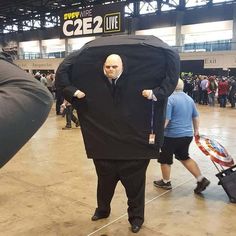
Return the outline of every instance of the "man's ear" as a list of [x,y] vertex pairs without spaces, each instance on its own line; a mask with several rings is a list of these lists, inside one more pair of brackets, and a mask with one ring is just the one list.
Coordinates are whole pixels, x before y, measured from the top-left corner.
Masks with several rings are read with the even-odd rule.
[[122,69],[123,69],[121,74],[126,74],[127,72],[128,67],[127,69],[128,66],[127,64],[127,60],[126,56],[125,56],[121,54],[120,56],[122,60]]
[[105,76],[107,76],[104,66],[103,67],[103,72]]

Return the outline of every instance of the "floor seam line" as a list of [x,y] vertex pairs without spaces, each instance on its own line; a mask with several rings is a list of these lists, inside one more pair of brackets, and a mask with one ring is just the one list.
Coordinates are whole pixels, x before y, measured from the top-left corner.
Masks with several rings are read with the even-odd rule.
[[[152,199],[151,199],[146,202],[145,201],[145,206],[151,202],[157,199],[179,187],[185,184],[191,180],[193,179],[191,178],[186,181],[178,185],[170,190],[168,190],[161,194],[157,196]],[[96,233],[100,231],[105,228],[114,223],[120,219],[127,215],[127,213],[124,213],[124,214],[120,216],[111,222],[103,226],[87,235],[88,236],[94,235]]]

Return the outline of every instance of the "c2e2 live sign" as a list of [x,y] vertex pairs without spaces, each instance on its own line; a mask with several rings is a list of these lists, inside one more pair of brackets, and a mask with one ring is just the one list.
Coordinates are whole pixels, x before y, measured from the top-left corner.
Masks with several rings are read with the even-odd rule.
[[94,6],[93,8],[89,8],[64,12],[61,16],[61,26],[62,28],[61,33],[61,37],[64,38],[69,37],[90,36],[98,34],[108,34],[122,32],[124,31],[124,4],[121,3],[117,4],[112,4],[100,6]]

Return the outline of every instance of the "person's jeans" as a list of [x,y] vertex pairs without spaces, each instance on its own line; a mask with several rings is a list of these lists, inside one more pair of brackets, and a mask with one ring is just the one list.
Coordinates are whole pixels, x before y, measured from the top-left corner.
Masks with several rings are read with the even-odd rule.
[[231,107],[235,107],[235,105],[236,99],[234,94],[230,94],[229,98],[231,105]]
[[219,96],[220,107],[226,107],[227,99],[227,95],[225,94]]
[[202,101],[203,103],[203,105],[207,105],[208,103],[208,97],[207,90],[203,90],[202,93],[203,98],[202,96],[203,100]]
[[210,106],[214,106],[215,104],[215,93],[214,92],[210,92],[212,93],[208,94],[208,101]]
[[66,107],[66,126],[71,127],[71,121],[72,121],[76,124],[78,123],[78,119],[76,117],[73,113],[73,109],[71,105],[70,105]]

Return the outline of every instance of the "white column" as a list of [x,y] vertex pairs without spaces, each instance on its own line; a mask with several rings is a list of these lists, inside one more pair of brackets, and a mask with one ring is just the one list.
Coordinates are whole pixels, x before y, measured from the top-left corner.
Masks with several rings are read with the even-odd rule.
[[176,41],[175,45],[180,48],[178,49],[180,53],[182,51],[182,47],[184,43],[184,37],[185,36],[181,35],[181,29],[183,21],[184,13],[184,11],[177,11],[176,20]]
[[234,3],[233,6],[233,27],[232,32],[233,30],[232,34],[233,33],[232,41],[232,45],[231,49],[234,50],[236,50],[236,3]]

